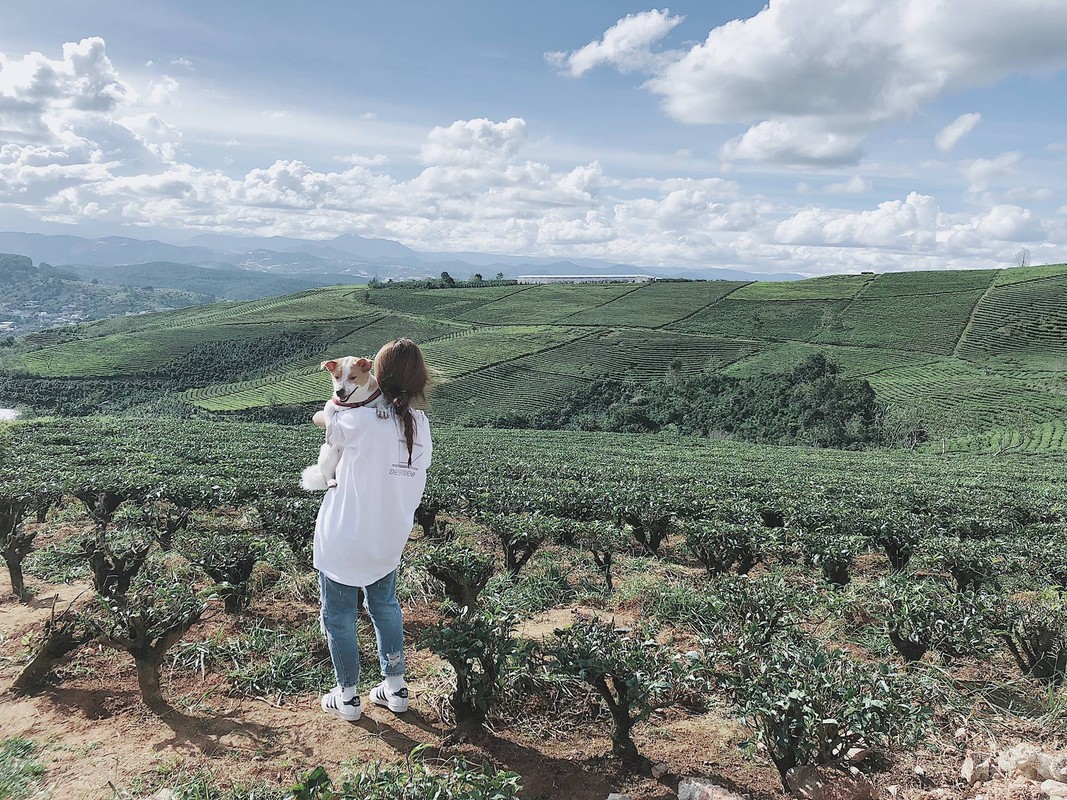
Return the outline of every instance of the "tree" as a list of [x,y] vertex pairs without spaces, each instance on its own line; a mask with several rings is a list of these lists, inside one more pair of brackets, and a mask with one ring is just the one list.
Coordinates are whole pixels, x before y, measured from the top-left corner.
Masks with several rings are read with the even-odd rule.
[[1029,267],[1031,263],[1031,255],[1028,248],[1022,248],[1014,256],[1016,266],[1023,268]]
[[21,599],[27,599],[22,568],[22,562],[31,550],[37,532],[25,530],[22,522],[27,513],[29,504],[27,497],[8,497],[0,501],[0,544],[10,577],[12,592]]
[[127,603],[120,604],[103,595],[99,595],[97,612],[83,614],[84,624],[107,646],[127,651],[135,660],[138,684],[145,704],[156,712],[166,710],[167,706],[160,689],[160,669],[167,651],[199,620],[205,608],[204,604],[195,592],[191,575],[170,571],[159,565],[153,565],[136,579]]
[[442,271],[440,276],[442,281],[446,287],[455,287],[455,279],[446,271]]
[[646,721],[654,710],[676,704],[697,690],[692,664],[676,655],[667,647],[656,642],[652,631],[628,632],[596,618],[578,617],[570,628],[554,630],[554,640],[545,648],[549,666],[553,672],[577,678],[592,686],[607,707],[612,719],[612,751],[628,766],[637,766],[643,761],[631,736],[634,725]]

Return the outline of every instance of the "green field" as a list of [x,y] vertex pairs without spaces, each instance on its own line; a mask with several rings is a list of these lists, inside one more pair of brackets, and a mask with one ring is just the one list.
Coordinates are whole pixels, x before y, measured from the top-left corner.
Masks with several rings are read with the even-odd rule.
[[233,412],[256,407],[322,402],[330,387],[318,370],[319,360],[346,354],[372,356],[382,342],[403,335],[417,340],[440,377],[433,412],[445,422],[472,421],[503,412],[549,410],[567,394],[599,378],[625,375],[644,381],[663,375],[673,363],[686,373],[717,369],[738,376],[788,369],[811,353],[824,352],[849,376],[868,378],[880,399],[896,409],[912,409],[937,422],[938,446],[999,451],[1007,440],[1023,452],[1067,449],[1063,432],[1067,408],[1067,266],[1016,269],[848,275],[780,283],[678,281],[596,285],[501,285],[436,289],[329,287],[288,296],[101,321],[60,333],[38,336],[0,356],[0,373],[32,377],[136,380],[171,375],[190,357],[219,342],[232,342],[236,352],[272,338],[294,335],[314,338],[313,349],[187,390],[183,398],[208,412]]

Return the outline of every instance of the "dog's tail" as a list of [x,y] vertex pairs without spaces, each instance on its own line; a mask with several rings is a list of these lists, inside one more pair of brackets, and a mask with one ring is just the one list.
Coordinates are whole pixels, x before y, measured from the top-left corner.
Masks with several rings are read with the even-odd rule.
[[317,465],[311,465],[303,471],[300,483],[302,488],[308,491],[325,491],[327,488],[327,482],[325,476]]

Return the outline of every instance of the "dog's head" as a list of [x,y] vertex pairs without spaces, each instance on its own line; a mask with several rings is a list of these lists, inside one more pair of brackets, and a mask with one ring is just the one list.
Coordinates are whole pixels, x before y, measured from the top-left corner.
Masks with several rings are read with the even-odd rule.
[[378,383],[371,372],[372,364],[367,358],[348,356],[338,359],[333,359],[321,362],[320,368],[329,371],[333,382],[334,396],[337,401],[347,404],[356,404],[364,402],[378,389]]

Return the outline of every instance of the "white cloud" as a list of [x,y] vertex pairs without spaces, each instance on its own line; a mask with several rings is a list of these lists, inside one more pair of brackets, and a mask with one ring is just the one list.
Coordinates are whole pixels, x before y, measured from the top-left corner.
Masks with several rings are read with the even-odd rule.
[[[1026,207],[1023,188],[1006,190],[1001,183],[1019,167],[1017,152],[959,165],[973,186],[993,187],[1018,199],[969,197],[975,212],[954,215],[943,212],[934,197],[917,193],[861,211],[802,207],[795,197],[780,203],[745,191],[741,182],[716,176],[660,178],[613,175],[599,159],[542,158],[525,120],[468,119],[420,132],[421,140],[389,161],[375,145],[343,143],[332,169],[289,157],[237,175],[184,162],[181,130],[173,122],[182,105],[150,106],[148,96],[135,97],[110,65],[102,44],[88,41],[66,49],[63,62],[36,55],[2,61],[0,107],[6,136],[0,146],[0,211],[51,222],[159,229],[180,228],[263,235],[327,236],[350,232],[395,239],[421,250],[474,250],[574,258],[593,257],[640,264],[719,265],[766,271],[830,272],[1007,263],[1023,241],[1041,258],[1067,260],[1067,219],[1042,217]],[[233,147],[239,138],[250,154],[260,139],[266,113],[242,107],[247,126],[216,138]],[[854,174],[846,180],[807,190],[855,194],[874,191],[869,180]],[[807,143],[785,136],[776,146],[825,158],[815,134]],[[285,109],[269,119],[321,128],[321,123]],[[49,79],[42,85],[7,66],[26,62]]]
[[63,60],[52,60],[40,53],[32,53],[21,59],[10,60],[0,53],[0,140],[25,143],[56,142],[63,139],[72,120],[90,114],[105,114],[115,109],[131,91],[119,78],[106,54],[104,40],[91,38],[63,45]]
[[176,66],[187,69],[193,69],[193,64],[189,59],[182,57],[171,60],[171,65]]
[[[1010,261],[1020,242],[1045,242],[1052,230],[1049,224],[1039,219],[1031,210],[1012,205],[997,205],[985,212],[971,215],[951,215],[942,211],[935,198],[913,192],[903,201],[886,201],[871,210],[857,212],[815,208],[801,211],[778,224],[774,230],[773,241],[779,245],[789,245],[802,258],[804,252],[824,258],[831,257],[832,249],[845,248],[863,253],[864,260],[882,267],[891,266],[896,269],[936,268],[948,266],[975,266],[975,262],[982,263]],[[854,266],[861,258],[854,253],[848,257]],[[1051,247],[1049,251],[1062,253],[1062,248]],[[827,266],[823,272],[835,271]],[[840,252],[834,260],[841,261]]]
[[974,193],[984,191],[993,183],[1014,175],[1016,166],[1023,156],[1018,152],[1005,152],[992,159],[977,159],[964,163],[961,168],[961,172],[969,184],[968,191]]
[[446,127],[436,127],[430,132],[427,144],[423,146],[421,156],[424,163],[437,165],[498,166],[509,162],[527,138],[526,123],[523,119],[513,118],[501,123],[495,123],[485,119],[459,120]]
[[853,246],[911,248],[917,246],[934,244],[938,228],[939,210],[935,198],[913,192],[903,201],[889,201],[881,203],[875,210],[859,212],[840,212],[815,208],[802,211],[778,224],[774,233],[774,241],[782,244]]
[[377,154],[373,156],[365,156],[358,154],[348,154],[350,155],[335,156],[335,160],[346,164],[364,166],[381,166],[389,163],[389,158],[382,154]]
[[996,205],[985,215],[975,221],[974,226],[979,233],[986,234],[993,239],[1005,242],[1033,242],[1043,239],[1046,232],[1044,227],[1031,211],[1014,205]]
[[145,99],[148,104],[155,105],[167,105],[172,103],[172,95],[180,88],[179,82],[169,75],[163,75],[160,79],[150,81],[148,87],[148,93]]
[[[648,57],[648,43],[666,32],[651,25],[634,58],[617,57],[602,39],[560,61],[578,76],[596,64],[608,63],[622,70],[644,69],[650,76],[644,88],[662,97],[665,111],[677,121],[694,124],[749,124],[749,132],[728,146],[729,156],[755,160],[840,163],[858,158],[863,137],[877,126],[907,118],[946,92],[991,83],[1009,74],[1057,68],[1067,64],[1061,33],[1067,28],[1067,3],[1044,0],[1022,0],[1009,4],[994,0],[774,0],[751,18],[729,22],[710,31],[705,40],[684,52]],[[635,24],[629,16],[608,31]]]
[[1046,188],[1038,188],[1014,187],[1005,192],[1005,198],[1015,203],[1021,202],[1044,203],[1051,201],[1055,198],[1056,194],[1053,190]]
[[848,195],[864,194],[873,191],[873,186],[871,182],[858,175],[852,175],[848,181],[829,184],[825,189],[829,194]]
[[741,136],[728,141],[723,145],[720,155],[727,160],[749,160],[780,163],[833,164],[851,163],[859,159],[862,136],[838,134],[824,129],[815,120],[792,121],[768,120],[752,127]]
[[667,8],[627,15],[606,31],[602,37],[571,53],[560,52],[546,53],[546,59],[571,77],[578,77],[599,65],[608,64],[623,72],[629,72],[649,69],[670,55],[652,53],[651,47],[684,20],[684,16],[672,16]]
[[977,113],[962,114],[939,132],[935,138],[935,146],[941,153],[950,153],[962,138],[974,130],[981,120],[981,114]]

